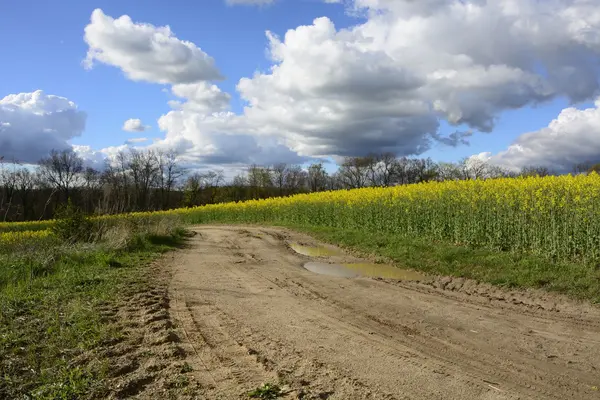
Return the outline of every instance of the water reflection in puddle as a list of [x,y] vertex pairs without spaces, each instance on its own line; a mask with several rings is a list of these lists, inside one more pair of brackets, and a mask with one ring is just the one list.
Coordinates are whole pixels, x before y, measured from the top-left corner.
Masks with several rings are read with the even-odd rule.
[[320,274],[341,277],[350,278],[359,276],[359,274],[341,265],[316,262],[309,262],[304,265],[304,268],[312,272]]
[[303,266],[308,270],[320,274],[333,276],[350,278],[359,276],[374,277],[378,277],[392,279],[418,281],[422,281],[427,280],[427,276],[423,274],[413,271],[401,269],[390,265],[370,263],[330,264],[318,262],[308,262]]
[[297,243],[291,243],[289,246],[296,252],[303,255],[307,256],[316,257],[337,256],[342,254],[341,252],[334,249],[328,248],[324,246],[309,246],[301,245]]

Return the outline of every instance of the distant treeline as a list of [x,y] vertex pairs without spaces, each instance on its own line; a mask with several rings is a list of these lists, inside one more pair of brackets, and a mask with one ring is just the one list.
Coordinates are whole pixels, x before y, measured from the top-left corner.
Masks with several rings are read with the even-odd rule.
[[[20,166],[17,162],[0,159],[0,221],[16,221],[52,219],[60,206],[69,202],[89,214],[110,214],[137,211],[147,211],[189,207],[223,202],[240,201],[320,191],[359,188],[369,186],[390,186],[432,181],[491,178],[525,175],[551,175],[553,171],[543,167],[527,167],[517,174],[477,159],[464,159],[457,163],[435,162],[430,159],[399,157],[389,153],[375,154],[364,157],[346,157],[334,174],[328,174],[322,163],[314,163],[306,168],[283,163],[267,166],[252,165],[231,180],[226,180],[223,170],[196,172],[184,169],[178,156],[174,151],[131,150],[118,153],[101,171],[85,166],[82,158],[72,151],[52,151],[49,157],[43,159],[33,168]],[[597,165],[583,163],[574,167],[573,173],[582,173],[600,169]]]

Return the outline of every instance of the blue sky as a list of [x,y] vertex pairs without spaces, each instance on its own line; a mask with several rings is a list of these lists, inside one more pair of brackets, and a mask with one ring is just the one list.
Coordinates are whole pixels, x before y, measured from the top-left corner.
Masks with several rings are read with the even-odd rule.
[[[400,154],[412,151],[421,135],[427,136],[431,130],[423,125],[410,125],[409,131],[394,136],[393,130],[385,131],[398,116],[394,114],[376,120],[382,127],[363,134],[358,128],[363,121],[346,121],[347,125],[324,125],[320,120],[311,125],[313,137],[305,142],[302,138],[307,129],[294,130],[262,108],[266,103],[272,110],[279,104],[277,100],[267,98],[270,90],[283,93],[297,108],[305,98],[291,99],[304,89],[266,85],[253,77],[257,71],[268,77],[275,62],[268,57],[269,41],[265,34],[267,30],[276,34],[288,50],[281,64],[280,78],[287,72],[290,80],[306,78],[308,86],[314,85],[311,95],[329,90],[325,76],[320,83],[311,82],[311,66],[320,67],[318,55],[311,63],[301,59],[311,54],[309,45],[321,45],[313,36],[307,34],[294,44],[283,36],[287,32],[305,24],[312,31],[327,30],[326,25],[312,24],[316,17],[327,17],[338,31],[328,32],[337,44],[346,39],[352,48],[358,39],[338,35],[341,29],[370,24],[381,15],[382,32],[374,32],[389,42],[388,46],[360,53],[365,60],[356,60],[354,52],[347,57],[357,64],[349,73],[359,72],[342,82],[352,90],[373,78],[367,68],[375,59],[370,56],[385,53],[398,62],[398,74],[407,70],[415,75],[421,73],[413,54],[423,58],[422,63],[431,69],[431,74],[457,67],[440,57],[432,63],[431,54],[448,49],[456,51],[454,43],[447,43],[443,36],[423,35],[423,43],[416,42],[406,49],[406,59],[394,49],[393,36],[403,21],[405,27],[412,17],[425,15],[420,6],[392,7],[381,1],[379,8],[365,9],[361,17],[349,12],[349,4],[327,4],[321,0],[277,0],[267,5],[228,5],[224,0],[206,0],[201,2],[185,0],[163,1],[82,1],[64,0],[59,2],[33,1],[2,2],[0,6],[0,45],[4,62],[0,63],[0,99],[10,94],[27,93],[43,90],[44,94],[60,96],[76,104],[87,116],[83,134],[65,133],[69,144],[86,145],[98,151],[108,147],[121,145],[128,139],[139,137],[163,139],[180,135],[174,128],[158,129],[157,120],[173,111],[168,101],[177,98],[168,91],[179,82],[162,83],[133,80],[127,77],[122,66],[96,60],[92,69],[86,69],[81,65],[90,46],[84,39],[84,30],[94,9],[99,9],[111,19],[127,14],[135,24],[150,24],[156,27],[169,26],[177,40],[191,42],[215,60],[216,67],[226,80],[209,82],[232,96],[228,109],[239,116],[244,114],[243,105],[249,103],[241,99],[236,87],[241,78],[250,78],[253,84],[244,95],[247,99],[257,94],[262,106],[253,106],[258,116],[251,122],[239,123],[231,140],[236,141],[246,134],[256,135],[257,151],[265,154],[273,150],[273,143],[285,143],[293,152],[311,157],[317,153],[305,150],[311,146],[322,145],[327,156],[346,155],[370,145],[373,151],[392,148]],[[477,42],[465,51],[473,51],[472,59],[488,68],[492,65],[510,68],[520,73],[516,84],[513,77],[483,75],[483,79],[500,81],[493,87],[480,88],[478,83],[468,83],[474,87],[424,88],[425,100],[419,95],[419,100],[431,106],[439,101],[443,110],[434,115],[440,125],[438,135],[445,136],[457,130],[473,130],[475,134],[468,138],[470,145],[449,146],[434,140],[430,150],[420,155],[443,161],[455,161],[463,157],[486,152],[508,164],[540,161],[539,157],[522,156],[507,159],[504,152],[526,132],[539,132],[541,143],[550,144],[542,130],[575,100],[577,109],[594,109],[598,80],[592,65],[599,65],[600,44],[575,42],[574,38],[556,34],[556,46],[572,42],[572,50],[583,54],[581,65],[565,63],[573,70],[573,86],[589,86],[582,95],[569,91],[569,76],[553,81],[549,78],[543,90],[539,83],[531,83],[539,67],[528,70],[520,60],[516,50],[508,52],[505,60],[497,58],[490,62],[474,46],[502,46],[501,31],[495,37],[492,31],[487,42]],[[181,134],[176,144],[191,143],[190,158],[197,157],[199,164],[211,164],[210,153],[201,149],[216,148],[221,155],[231,151],[219,138],[228,137],[223,123],[209,133],[203,127]],[[151,128],[144,132],[126,132],[122,130],[123,122],[131,118],[140,119]],[[558,54],[531,60],[547,72],[555,67],[556,60],[573,54]],[[356,96],[345,99],[325,93],[321,107],[355,100]],[[477,132],[482,126],[479,121],[492,116],[497,121],[491,133]],[[189,110],[173,116],[172,126],[197,118]],[[372,115],[377,115],[377,93],[370,91],[373,100],[362,98]],[[462,89],[472,97],[481,96],[483,107],[476,103],[462,103]],[[327,70],[333,80],[336,76],[336,68],[343,70],[348,65],[343,62],[336,64]],[[572,161],[578,154],[558,154],[549,159]],[[457,107],[463,117],[456,126],[451,126],[453,112]],[[582,139],[575,132],[575,139],[566,137],[574,133],[563,127],[560,133],[566,141]],[[506,39],[507,46],[517,47],[518,43],[529,39],[521,34],[513,43]],[[0,142],[12,150],[18,145],[0,136]],[[590,28],[598,34],[598,23],[590,17]],[[586,75],[592,82],[578,82],[576,77]],[[531,19],[531,10],[524,7],[523,17]],[[404,95],[396,99],[399,109],[403,108]],[[19,136],[19,131],[13,121],[11,134]],[[541,16],[549,10],[540,10],[540,24],[547,23]],[[575,2],[565,0],[565,6],[574,7]],[[272,131],[268,134],[261,132],[263,125]],[[442,13],[435,24],[445,23]],[[596,157],[588,150],[582,157]],[[113,48],[104,46],[103,51],[108,54]],[[587,9],[581,9],[581,15],[591,14]],[[498,10],[483,10],[493,16]],[[510,23],[506,16],[498,23]],[[365,29],[363,35],[371,35],[373,31]],[[243,164],[248,157],[241,157],[239,163]],[[368,136],[376,136],[376,140],[364,139]],[[346,134],[344,129],[353,130],[358,131]],[[349,118],[344,114],[333,119]],[[374,118],[365,111],[366,119]],[[544,147],[544,155],[552,151]],[[345,91],[336,86],[338,94]],[[351,141],[355,147],[345,147]],[[197,139],[194,135],[211,139]],[[448,25],[453,14],[449,12]],[[532,106],[541,99],[541,105]],[[415,32],[406,30],[407,35]]]
[[[227,5],[223,0],[203,0],[201,7],[199,2],[190,0],[158,1],[104,1],[88,2],[69,0],[57,2],[38,1],[30,2],[3,2],[0,6],[0,46],[3,50],[3,57],[11,63],[0,63],[0,75],[12,77],[0,85],[0,97],[13,93],[30,92],[41,89],[46,92],[68,98],[89,114],[85,134],[72,142],[100,148],[121,143],[134,135],[120,131],[124,121],[135,116],[153,127],[147,135],[161,136],[155,122],[158,117],[169,110],[167,102],[171,97],[161,91],[163,85],[128,81],[120,70],[105,66],[100,66],[90,71],[83,70],[81,63],[87,53],[87,46],[83,39],[83,31],[94,9],[101,8],[106,14],[116,17],[126,14],[136,21],[147,22],[158,26],[169,25],[179,38],[193,42],[217,60],[217,65],[227,79],[220,85],[224,91],[234,94],[236,84],[241,77],[250,76],[257,70],[267,69],[270,64],[265,56],[266,44],[265,30],[270,30],[282,35],[290,28],[311,23],[315,17],[329,15],[341,28],[356,23],[359,19],[346,15],[343,7],[312,0],[289,1],[262,7]],[[233,98],[232,109],[237,112],[242,111],[239,98]]]

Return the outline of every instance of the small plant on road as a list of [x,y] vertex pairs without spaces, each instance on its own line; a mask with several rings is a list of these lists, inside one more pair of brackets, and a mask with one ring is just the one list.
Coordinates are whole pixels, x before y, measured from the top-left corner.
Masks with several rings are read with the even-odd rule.
[[276,399],[283,394],[282,389],[277,384],[266,383],[252,391],[248,394],[250,398],[262,399],[267,400]]

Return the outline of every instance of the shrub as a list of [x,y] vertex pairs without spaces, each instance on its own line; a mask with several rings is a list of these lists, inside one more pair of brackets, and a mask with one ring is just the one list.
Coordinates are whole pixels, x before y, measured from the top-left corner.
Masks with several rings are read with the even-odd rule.
[[59,207],[56,214],[57,218],[54,224],[50,229],[59,238],[69,243],[84,242],[89,242],[94,240],[99,234],[97,227],[87,215],[80,209],[74,206],[69,199],[69,201],[65,206]]

